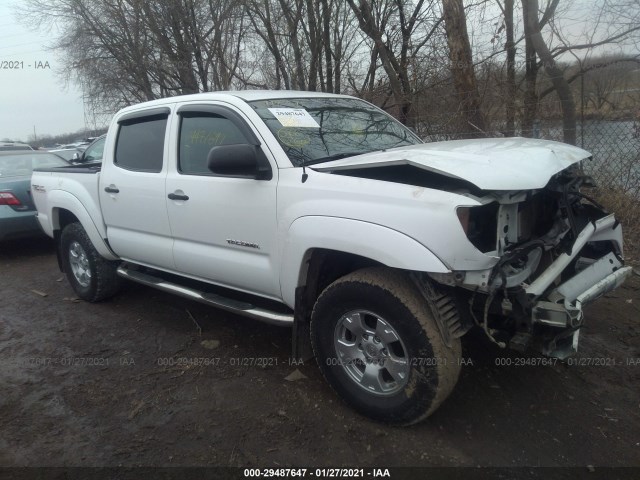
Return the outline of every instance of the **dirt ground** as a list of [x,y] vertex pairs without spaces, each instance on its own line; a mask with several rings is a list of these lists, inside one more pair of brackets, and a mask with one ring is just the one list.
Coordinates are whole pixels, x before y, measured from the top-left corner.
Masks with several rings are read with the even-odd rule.
[[[465,365],[454,393],[430,419],[411,428],[392,428],[361,417],[344,404],[324,382],[314,361],[299,365],[289,363],[290,331],[236,316],[131,283],[114,299],[96,305],[78,301],[58,268],[51,242],[46,239],[0,245],[0,466],[340,466],[578,466],[588,471],[602,466],[640,466],[640,277],[635,276],[624,286],[588,308],[577,365],[525,366],[521,354],[499,350],[478,334],[464,337]],[[285,378],[298,369],[305,377],[291,382]]]

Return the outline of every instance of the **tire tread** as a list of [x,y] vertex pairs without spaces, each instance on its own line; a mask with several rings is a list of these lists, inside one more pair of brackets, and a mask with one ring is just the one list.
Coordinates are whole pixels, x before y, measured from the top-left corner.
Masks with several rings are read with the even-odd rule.
[[[437,362],[437,375],[438,381],[434,397],[428,408],[407,420],[393,423],[404,425],[409,425],[420,422],[432,414],[449,395],[455,387],[461,368],[459,360],[461,353],[460,341],[456,338],[451,348],[447,347],[442,340],[437,326],[435,322],[433,308],[437,309],[443,315],[449,313],[454,301],[446,296],[432,305],[428,304],[415,285],[404,272],[383,267],[374,267],[359,270],[340,278],[328,286],[317,299],[312,315],[312,338],[318,331],[314,323],[318,321],[315,314],[318,306],[331,297],[333,291],[348,283],[354,283],[365,284],[385,289],[407,308],[419,322],[432,346],[434,358],[444,358],[447,362]],[[316,340],[311,338],[315,356],[319,358],[316,349]],[[323,376],[329,380],[323,370]]]
[[[62,233],[60,245],[64,262],[65,272],[77,295],[84,300],[93,303],[104,300],[113,296],[118,292],[121,282],[116,272],[119,263],[104,259],[95,248],[88,235],[80,223],[76,222],[66,226]],[[95,268],[95,272],[92,272],[92,281],[95,281],[95,288],[90,288],[88,292],[82,292],[77,289],[75,280],[69,266],[68,257],[68,252],[65,251],[65,246],[69,244],[72,240],[76,240],[81,244],[89,258],[90,262]]]

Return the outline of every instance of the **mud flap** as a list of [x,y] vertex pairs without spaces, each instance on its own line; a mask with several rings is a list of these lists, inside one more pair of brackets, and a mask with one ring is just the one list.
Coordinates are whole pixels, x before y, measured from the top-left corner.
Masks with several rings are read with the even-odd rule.
[[54,230],[54,240],[58,265],[59,268],[61,272],[65,273],[63,264],[61,248],[61,235],[62,231],[60,230]]
[[306,297],[307,292],[306,287],[302,286],[295,289],[295,305],[294,318],[292,332],[292,351],[291,356],[293,360],[306,362],[314,357],[311,344],[310,333],[310,326],[311,314]]

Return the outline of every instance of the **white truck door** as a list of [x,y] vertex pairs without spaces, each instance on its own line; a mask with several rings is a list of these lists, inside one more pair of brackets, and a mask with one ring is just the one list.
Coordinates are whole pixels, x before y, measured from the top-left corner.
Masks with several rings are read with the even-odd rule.
[[[273,257],[276,253],[276,233],[277,229],[276,204],[277,167],[270,153],[259,146],[261,142],[240,112],[224,106],[211,103],[205,105],[184,104],[178,108],[172,135],[177,145],[173,150],[177,156],[176,161],[171,161],[167,177],[167,208],[174,239],[173,254],[177,272],[222,285],[270,297],[277,298],[280,292],[276,263]],[[251,145],[256,151],[270,178],[261,180],[232,175],[216,175],[207,168],[210,149],[226,145]]]
[[118,119],[118,129],[116,141],[106,148],[113,148],[112,152],[105,151],[105,161],[110,162],[102,168],[100,183],[100,201],[109,243],[113,250],[123,259],[150,266],[173,270],[172,246],[173,242],[167,213],[165,184],[167,173],[167,143],[166,134],[170,111],[169,107],[157,107],[126,114]]

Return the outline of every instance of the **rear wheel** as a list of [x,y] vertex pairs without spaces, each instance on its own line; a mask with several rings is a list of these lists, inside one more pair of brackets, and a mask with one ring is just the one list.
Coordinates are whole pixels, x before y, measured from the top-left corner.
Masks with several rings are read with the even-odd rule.
[[111,297],[119,290],[120,280],[116,273],[117,263],[106,260],[96,250],[86,232],[80,223],[73,223],[66,226],[63,230],[60,242],[61,256],[64,270],[71,285],[78,297],[89,302],[96,302]]
[[332,386],[347,402],[364,415],[389,423],[405,425],[417,422],[429,416],[453,390],[459,374],[461,349],[459,339],[454,340],[451,347],[447,347],[442,340],[429,305],[405,273],[385,268],[372,268],[357,271],[334,282],[319,296],[313,311],[311,325],[312,344],[322,372]]

